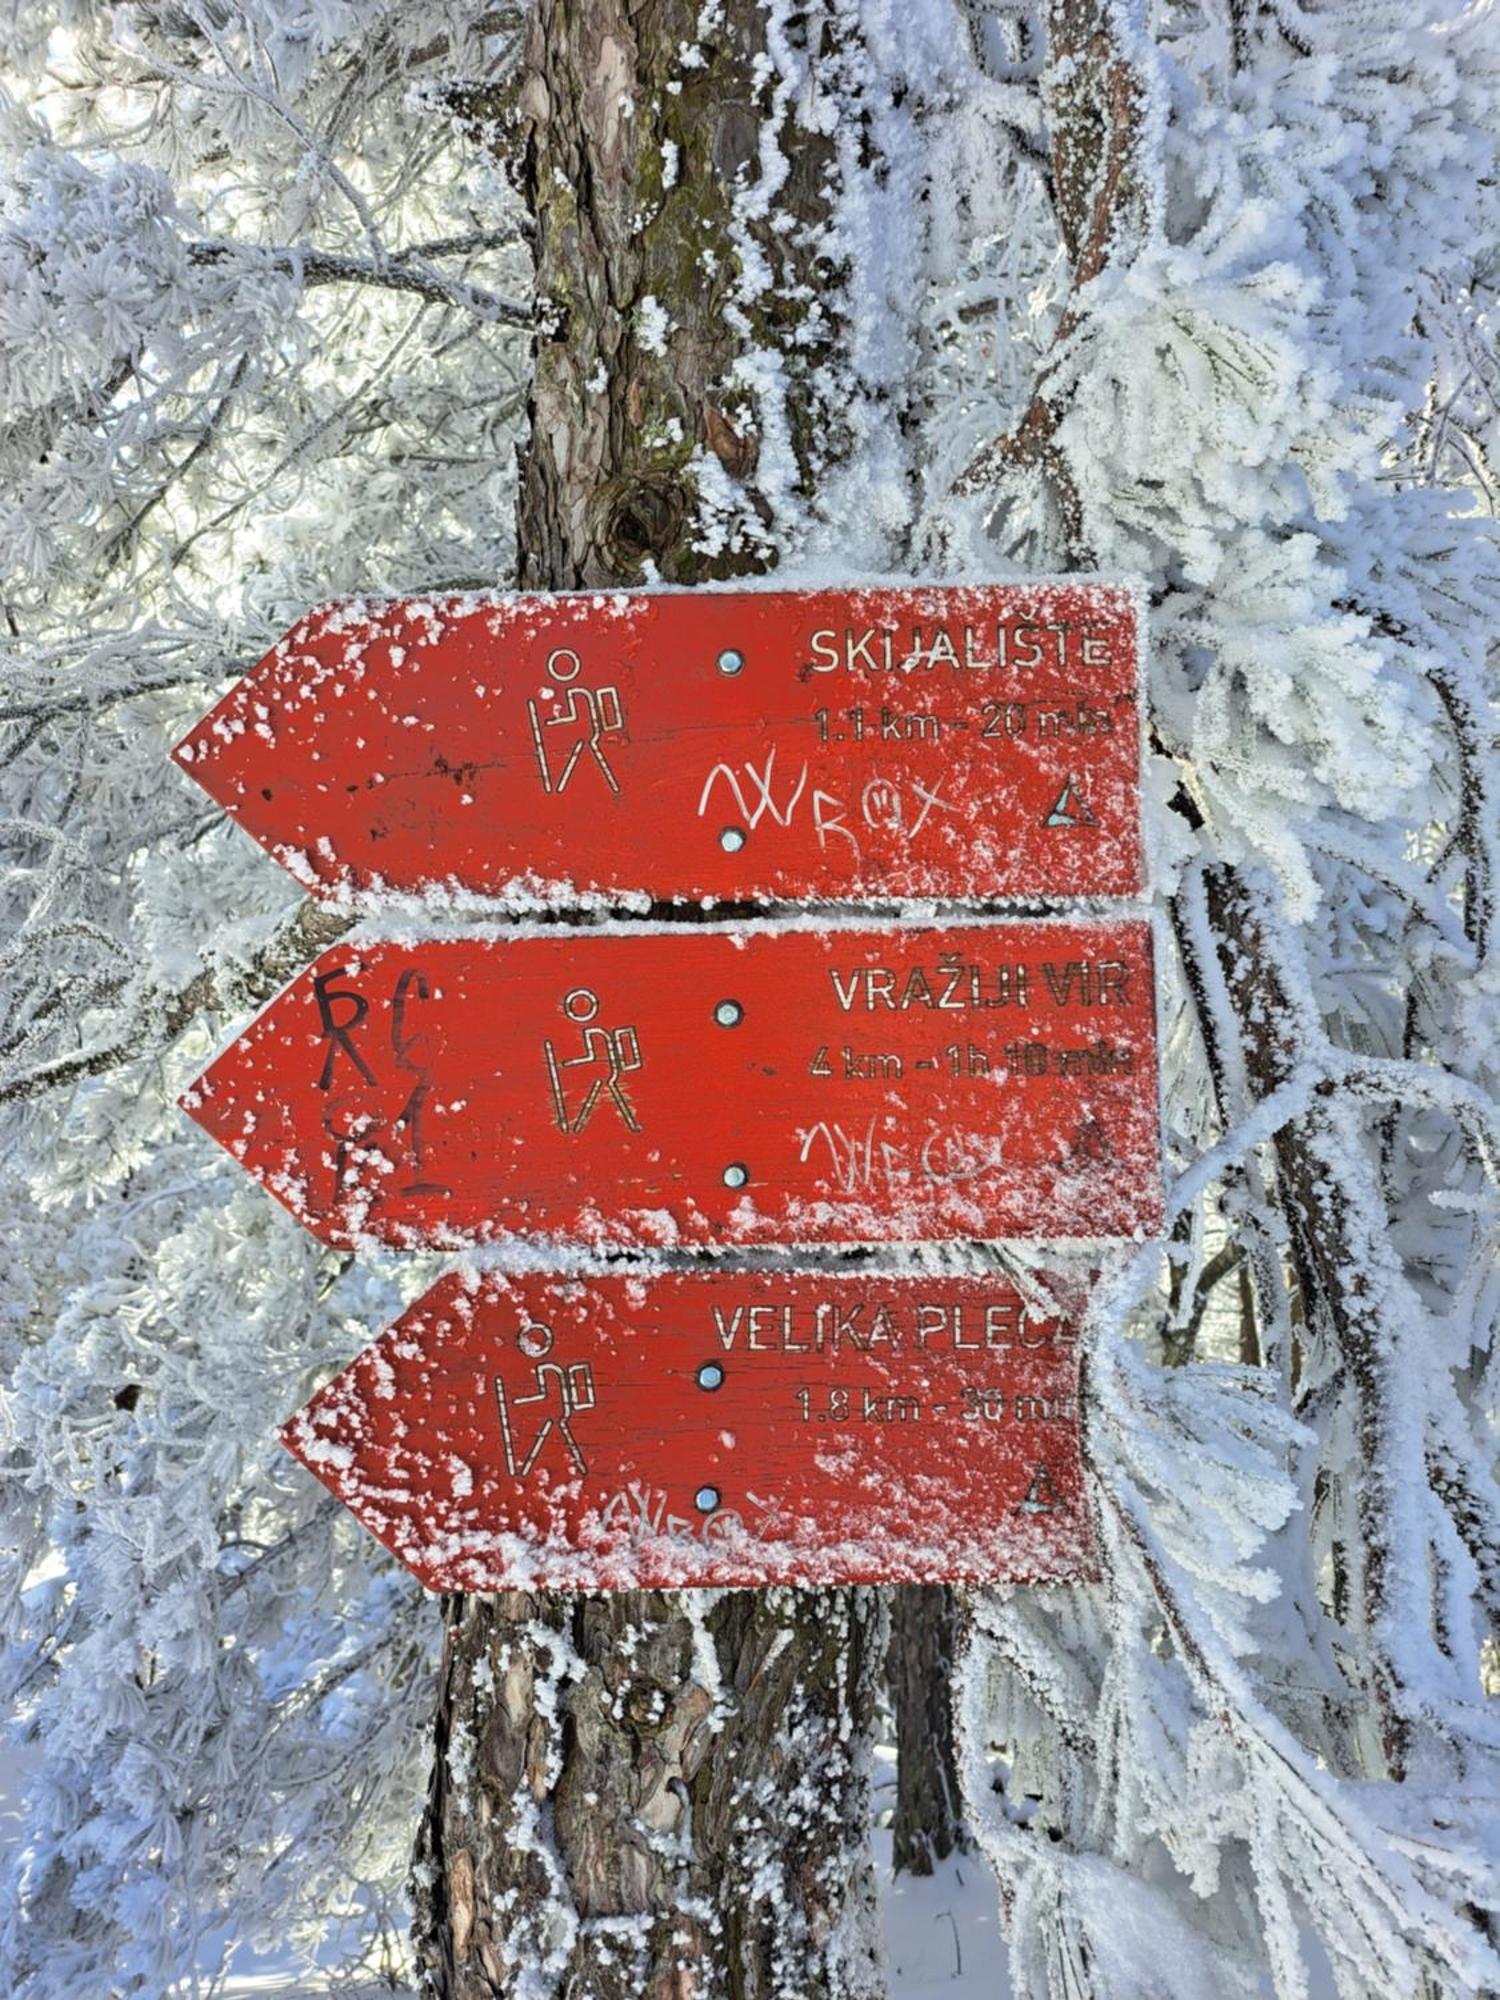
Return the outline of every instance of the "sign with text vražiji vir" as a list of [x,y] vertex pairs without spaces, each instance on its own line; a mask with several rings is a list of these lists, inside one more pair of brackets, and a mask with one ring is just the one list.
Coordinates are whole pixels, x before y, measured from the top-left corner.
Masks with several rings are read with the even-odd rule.
[[284,1427],[286,1445],[432,1590],[471,1592],[537,1587],[597,1589],[840,1581],[1077,1580],[1095,1573],[1079,1456],[1074,1301],[1022,1296],[1004,1279],[714,1272],[566,1279],[493,1273],[444,1278]]
[[1139,818],[1141,621],[1137,594],[1121,584],[1062,582],[1004,586],[511,596],[335,605],[300,622],[177,747],[177,760],[260,843],[319,893],[454,889],[483,895],[727,900],[1060,897],[1132,894],[1144,882]]
[[783,1244],[1003,1237],[1090,1238],[1147,1235],[1159,1225],[1162,1204],[1151,933],[1147,923],[1056,918],[964,924],[582,930],[337,946],[294,982],[209,1068],[182,1100],[197,1119],[324,1241],[433,1245],[519,1235],[642,1246]]

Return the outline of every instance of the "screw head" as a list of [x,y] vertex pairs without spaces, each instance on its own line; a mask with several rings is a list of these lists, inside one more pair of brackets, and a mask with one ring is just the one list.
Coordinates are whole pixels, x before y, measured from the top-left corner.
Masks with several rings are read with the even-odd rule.
[[704,1485],[698,1489],[694,1496],[694,1504],[701,1513],[708,1514],[714,1512],[720,1505],[721,1496],[718,1489],[710,1485]]
[[743,1006],[736,1000],[727,998],[718,1002],[714,1010],[714,1019],[720,1027],[730,1028],[739,1025],[743,1018],[744,1012]]
[[748,1184],[750,1177],[748,1166],[739,1162],[734,1162],[725,1167],[721,1176],[724,1186],[733,1189],[740,1189]]
[[721,1364],[712,1361],[700,1365],[696,1372],[696,1384],[704,1390],[713,1391],[721,1387],[725,1378],[725,1371]]
[[719,671],[726,676],[736,676],[743,670],[745,663],[744,655],[736,649],[727,648],[719,654],[717,663]]
[[724,851],[734,853],[743,849],[746,844],[748,836],[744,829],[737,826],[727,826],[720,831],[719,844]]

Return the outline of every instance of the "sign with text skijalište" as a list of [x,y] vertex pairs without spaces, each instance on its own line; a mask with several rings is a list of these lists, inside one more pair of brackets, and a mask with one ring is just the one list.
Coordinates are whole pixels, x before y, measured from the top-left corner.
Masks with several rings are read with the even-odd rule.
[[981,898],[1134,894],[1142,887],[1139,598],[1127,586],[1062,582],[1007,586],[501,596],[333,605],[298,624],[177,746],[177,761],[263,845],[319,894],[455,891],[553,904],[586,895],[616,901]]

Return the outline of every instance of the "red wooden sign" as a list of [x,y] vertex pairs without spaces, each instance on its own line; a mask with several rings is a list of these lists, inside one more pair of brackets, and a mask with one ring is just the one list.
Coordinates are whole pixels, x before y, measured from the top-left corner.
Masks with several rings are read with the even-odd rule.
[[734,1244],[1150,1234],[1161,1213],[1151,934],[1144,921],[1039,920],[924,926],[642,929],[344,944],[324,954],[235,1041],[182,1100],[202,1124],[324,1241],[431,1245],[521,1234],[600,1244]]
[[1138,599],[1126,586],[1058,583],[992,587],[508,596],[332,606],[302,621],[181,743],[177,760],[267,849],[316,891],[464,891],[555,899],[562,890],[658,900],[1046,896],[1125,894],[1141,888]]
[[650,1277],[446,1277],[284,1427],[286,1445],[431,1589],[450,1591],[959,1579],[1064,1580],[1095,1573],[1079,1457],[1075,1329],[1068,1311],[1044,1297],[1027,1302],[1005,1280],[720,1273]]

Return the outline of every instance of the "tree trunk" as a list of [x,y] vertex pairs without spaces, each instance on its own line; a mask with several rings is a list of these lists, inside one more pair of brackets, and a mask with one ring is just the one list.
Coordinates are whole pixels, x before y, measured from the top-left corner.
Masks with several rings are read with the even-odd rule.
[[911,1585],[893,1590],[890,1602],[891,1631],[887,1659],[887,1678],[895,1718],[897,1746],[897,1801],[892,1824],[894,1869],[923,1877],[932,1873],[936,1862],[967,1846],[962,1817],[962,1799],[957,1761],[952,1680],[957,1644],[957,1605],[952,1589],[942,1585]]
[[[514,1594],[447,1601],[429,1798],[413,1868],[415,1945],[425,1994],[452,2000],[523,1994],[571,2000],[864,1999],[883,1990],[872,1939],[867,1756],[884,1620],[874,1591],[761,1593]],[[524,71],[513,101],[469,103],[473,123],[518,152],[534,223],[539,329],[518,515],[520,580],[533,589],[698,581],[771,568],[778,558],[778,506],[811,494],[841,431],[827,392],[840,333],[821,230],[834,174],[831,139],[798,117],[787,71],[802,68],[802,96],[839,56],[829,16],[792,15],[768,57],[765,17],[753,0],[727,0],[709,19],[693,1],[541,0],[530,16]],[[748,353],[775,355],[778,403],[770,414],[734,369]],[[763,156],[785,165],[779,187],[762,188]]]
[[866,1746],[881,1635],[872,1592],[618,1593],[605,1597],[512,1594],[448,1599],[430,1792],[414,1869],[417,1949],[424,1993],[452,2000],[547,1993],[565,2000],[764,2000],[793,1994],[811,2000],[880,1995],[883,1983],[871,1949],[873,1890],[865,1843]]
[[[838,390],[842,333],[826,226],[838,166],[832,136],[815,128],[822,71],[831,97],[843,54],[831,13],[793,12],[773,59],[758,0],[724,0],[707,15],[687,0],[661,0],[632,10],[621,0],[542,0],[530,17],[527,66],[518,106],[526,189],[535,220],[539,322],[519,514],[519,571],[524,587],[560,589],[662,580],[687,584],[774,568],[787,487],[807,499],[846,434]],[[761,392],[768,358],[783,385],[772,403]],[[761,143],[776,162],[780,185],[764,185]],[[798,87],[812,100],[803,124],[787,100]]]

